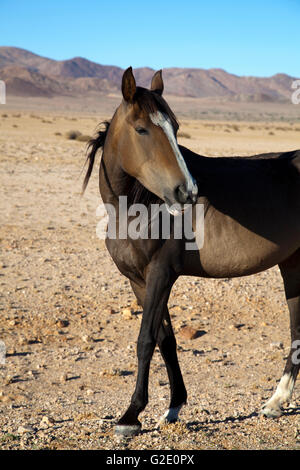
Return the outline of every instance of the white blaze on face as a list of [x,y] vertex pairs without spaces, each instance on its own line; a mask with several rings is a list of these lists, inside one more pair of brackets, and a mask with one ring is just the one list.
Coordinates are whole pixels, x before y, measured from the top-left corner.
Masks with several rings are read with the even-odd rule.
[[159,111],[149,115],[152,122],[157,126],[161,127],[168,139],[172,149],[175,155],[179,166],[186,180],[187,191],[193,193],[191,194],[196,195],[198,191],[197,186],[194,182],[189,172],[184,159],[180,151],[175,137],[173,128],[168,116]]

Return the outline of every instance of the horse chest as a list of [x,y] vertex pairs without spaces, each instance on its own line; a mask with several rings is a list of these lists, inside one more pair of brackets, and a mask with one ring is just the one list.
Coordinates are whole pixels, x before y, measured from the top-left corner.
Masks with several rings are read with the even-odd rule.
[[145,268],[147,264],[147,259],[145,256],[141,256],[141,253],[138,251],[130,240],[106,239],[106,245],[109,252],[114,262],[121,273],[132,280],[143,277],[143,273]]

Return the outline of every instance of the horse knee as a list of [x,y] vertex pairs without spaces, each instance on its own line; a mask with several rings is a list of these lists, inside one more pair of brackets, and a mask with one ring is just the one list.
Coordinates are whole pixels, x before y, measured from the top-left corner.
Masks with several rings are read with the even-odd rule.
[[150,337],[151,336],[143,337],[143,336],[138,338],[137,347],[137,356],[140,361],[140,359],[144,359],[147,361],[151,359],[155,346],[156,342],[155,342],[154,338]]

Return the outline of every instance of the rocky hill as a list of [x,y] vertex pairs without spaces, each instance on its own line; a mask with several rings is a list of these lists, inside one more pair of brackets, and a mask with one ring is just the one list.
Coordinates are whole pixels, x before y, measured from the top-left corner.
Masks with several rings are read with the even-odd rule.
[[[5,81],[8,94],[18,96],[40,96],[49,97],[61,95],[70,96],[75,96],[95,93],[106,94],[119,92],[123,68],[99,64],[80,57],[59,61],[43,57],[23,49],[12,47],[0,47],[0,79]],[[221,69],[177,68],[165,68],[163,72],[166,94],[186,97],[207,98],[218,97],[230,101],[266,101],[283,102],[290,99],[292,82],[295,78],[282,73],[267,77],[238,76]],[[135,69],[135,77],[139,85],[148,87],[150,83],[154,70],[147,67]]]

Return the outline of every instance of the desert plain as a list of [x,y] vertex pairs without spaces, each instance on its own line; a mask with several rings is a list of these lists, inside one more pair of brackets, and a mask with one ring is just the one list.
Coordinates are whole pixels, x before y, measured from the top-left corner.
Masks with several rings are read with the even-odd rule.
[[[275,420],[259,416],[259,409],[274,391],[282,373],[290,344],[289,317],[278,267],[246,278],[209,280],[181,276],[170,295],[169,307],[178,346],[178,355],[188,394],[188,400],[180,415],[181,422],[157,428],[157,423],[169,404],[169,385],[163,361],[157,349],[151,364],[148,406],[140,416],[143,426],[142,433],[129,440],[114,436],[114,425],[126,408],[134,388],[137,368],[136,345],[142,314],[127,281],[115,267],[102,241],[96,235],[97,218],[96,211],[101,201],[98,188],[98,170],[100,155],[86,193],[81,195],[87,139],[70,139],[70,131],[80,132],[82,136],[92,136],[100,122],[111,117],[120,99],[114,96],[88,103],[83,100],[63,103],[57,99],[23,101],[19,98],[9,99],[6,105],[0,105],[0,154],[1,176],[0,338],[6,349],[5,361],[0,366],[0,449],[174,449],[179,450],[222,449],[300,449],[300,414],[299,379],[296,384],[292,402],[285,407],[283,416]],[[179,142],[197,152],[208,156],[243,155],[300,148],[300,105],[219,104],[174,98],[172,105],[180,121]]]

